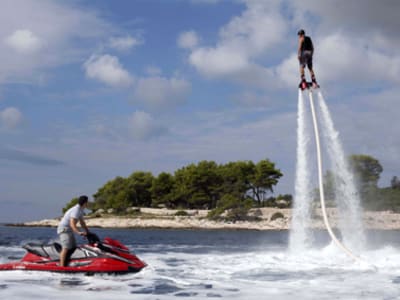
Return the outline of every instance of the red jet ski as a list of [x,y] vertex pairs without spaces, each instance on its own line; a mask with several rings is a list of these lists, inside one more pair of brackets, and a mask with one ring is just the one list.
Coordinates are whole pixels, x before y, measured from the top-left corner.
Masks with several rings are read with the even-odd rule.
[[90,233],[87,235],[88,240],[88,244],[82,245],[76,248],[70,256],[68,266],[64,267],[59,265],[59,256],[61,249],[61,244],[55,243],[46,245],[40,244],[28,243],[22,247],[28,251],[19,262],[12,262],[4,264],[0,264],[0,271],[5,270],[28,270],[75,273],[84,273],[88,274],[103,273],[121,273],[138,272],[147,265],[137,257],[124,245],[118,241],[110,238],[105,238],[101,243],[96,234]]

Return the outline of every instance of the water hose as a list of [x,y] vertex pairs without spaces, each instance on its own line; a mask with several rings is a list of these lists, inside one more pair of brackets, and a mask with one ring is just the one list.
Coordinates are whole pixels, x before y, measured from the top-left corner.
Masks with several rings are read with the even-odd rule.
[[346,247],[339,241],[332,229],[330,225],[329,220],[327,216],[325,203],[324,192],[323,180],[322,165],[322,158],[320,146],[319,133],[318,125],[315,111],[312,91],[310,89],[309,94],[310,105],[312,114],[314,129],[317,152],[318,170],[319,188],[321,207],[324,223],[327,230],[330,236],[334,243],[348,255],[356,261],[363,262],[359,257],[355,255]]

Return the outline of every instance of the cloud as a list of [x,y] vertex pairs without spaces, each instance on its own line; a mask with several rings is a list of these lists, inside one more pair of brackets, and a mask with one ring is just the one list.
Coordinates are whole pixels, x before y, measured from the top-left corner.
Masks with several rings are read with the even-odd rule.
[[232,100],[236,103],[242,105],[246,107],[266,107],[274,104],[275,101],[271,101],[273,100],[268,96],[263,93],[258,92],[254,90],[247,90],[237,94],[233,95]]
[[368,37],[368,39],[377,32],[381,35],[392,38],[398,43],[399,42],[398,29],[399,25],[398,16],[398,12],[400,9],[400,2],[395,0],[390,0],[382,2],[378,2],[373,0],[365,0],[361,2],[358,0],[352,0],[346,1],[346,5],[338,5],[337,1],[333,0],[320,1],[316,0],[305,0],[300,2],[291,0],[291,4],[294,10],[306,17],[311,15],[318,16],[318,31],[329,32],[333,30],[344,30],[348,35]]
[[363,39],[352,38],[340,33],[335,33],[324,38],[321,42],[316,57],[320,65],[320,70],[327,70],[321,74],[323,80],[336,80],[339,78],[346,80],[351,78],[352,82],[357,81],[365,82],[377,80],[384,80],[394,82],[400,82],[400,55],[390,55],[381,53],[374,45],[367,47]]
[[168,130],[166,128],[157,123],[151,115],[145,112],[141,111],[135,111],[130,119],[130,126],[131,132],[134,138],[140,140],[145,140],[165,134]]
[[[384,82],[389,83],[398,83],[400,80],[400,55],[396,55],[384,54],[372,45],[366,48],[365,40],[361,38],[350,37],[339,32],[335,32],[320,39],[316,48],[314,56],[314,69],[318,81],[325,83],[341,81],[340,86],[343,87],[350,85],[366,83],[370,86]],[[289,57],[282,61],[280,65],[276,67],[274,72],[278,77],[277,87],[287,87],[295,85],[299,80],[299,65],[296,53],[292,53]],[[308,72],[306,72],[307,77],[309,78]]]
[[64,162],[57,160],[44,157],[40,155],[34,154],[19,150],[13,149],[4,148],[0,148],[0,160],[16,161],[18,162],[41,166],[55,166],[62,165],[65,163]]
[[117,57],[106,54],[104,55],[93,55],[84,63],[84,67],[87,77],[91,79],[95,79],[114,87],[127,87],[133,83],[133,79],[129,72],[125,70],[119,61]]
[[191,84],[184,79],[174,78],[168,78],[157,76],[152,77],[140,78],[137,82],[134,93],[134,98],[139,101],[142,102],[149,107],[154,109],[166,108],[180,104],[185,102],[187,94],[191,91]]
[[109,46],[114,49],[121,51],[127,51],[139,45],[143,44],[143,40],[142,42],[141,40],[128,35],[129,36],[121,37],[114,37],[110,38],[109,42]]
[[38,2],[34,0],[3,0],[0,12],[0,18],[2,22],[0,33],[2,40],[0,44],[0,59],[2,63],[0,70],[0,83],[9,82],[37,82],[37,78],[52,68],[74,62],[79,62],[93,51],[93,46],[98,40],[108,36],[113,32],[117,32],[113,25],[104,21],[92,11],[79,7],[75,4],[64,2],[45,0]]
[[[279,45],[283,43],[288,27],[287,23],[284,18],[280,13],[280,1],[273,2],[251,1],[244,1],[246,5],[245,11],[239,16],[232,17],[230,21],[219,30],[219,38],[215,45],[207,46],[193,46],[188,58],[189,63],[197,69],[200,73],[209,78],[223,78],[245,83],[253,82],[254,75],[271,75],[269,71],[256,61],[268,54],[268,51],[277,51]],[[272,77],[263,78],[264,82],[268,82]]]
[[208,77],[216,77],[233,74],[241,71],[248,67],[249,63],[246,56],[234,51],[228,47],[221,47],[215,48],[199,48],[194,50],[190,55],[189,60],[192,65],[195,66],[198,71]]
[[17,30],[5,39],[5,43],[15,50],[16,51],[20,53],[26,54],[33,53],[39,50],[42,46],[42,42],[34,33],[29,30],[25,29],[19,29],[21,30]]
[[199,38],[196,32],[194,31],[185,31],[180,34],[178,38],[177,43],[179,47],[187,49],[191,49],[195,48],[198,44],[199,42]]
[[23,118],[22,114],[17,108],[13,107],[8,107],[1,111],[0,109],[0,124],[4,127],[9,129],[13,129],[17,127],[21,122]]
[[145,71],[148,75],[152,76],[156,76],[161,75],[162,71],[159,67],[153,66],[150,66],[146,67]]
[[[395,12],[400,6],[400,2],[391,1],[392,5],[383,5],[372,0],[368,0],[361,6],[359,1],[351,0],[344,6],[337,5],[337,1],[332,0],[322,1],[315,0],[295,1],[276,1],[272,2],[241,0],[245,7],[241,14],[233,17],[219,29],[218,39],[215,44],[203,45],[196,43],[183,42],[183,35],[180,36],[180,46],[190,50],[187,61],[205,77],[211,79],[222,79],[238,83],[247,87],[251,86],[271,90],[283,89],[296,86],[299,80],[299,67],[296,55],[297,31],[301,26],[312,36],[315,47],[314,63],[317,79],[324,83],[342,80],[343,87],[350,81],[363,85],[398,84],[400,76],[400,56],[396,50],[400,45],[400,38],[398,34],[398,17]],[[291,13],[290,17],[285,13],[288,8]]]

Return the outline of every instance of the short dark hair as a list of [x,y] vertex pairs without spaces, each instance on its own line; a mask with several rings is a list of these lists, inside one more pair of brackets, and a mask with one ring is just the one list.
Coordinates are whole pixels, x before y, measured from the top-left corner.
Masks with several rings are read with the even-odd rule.
[[88,202],[88,197],[85,195],[83,195],[79,197],[78,200],[79,205],[81,206]]
[[302,29],[300,29],[297,34],[300,35],[305,35],[305,31]]

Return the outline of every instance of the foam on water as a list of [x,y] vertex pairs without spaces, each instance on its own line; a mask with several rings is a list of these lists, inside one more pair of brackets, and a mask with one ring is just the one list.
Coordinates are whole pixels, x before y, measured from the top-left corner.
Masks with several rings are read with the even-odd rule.
[[[4,299],[69,299],[76,297],[88,299],[177,299],[193,297],[197,299],[223,298],[242,299],[258,299],[270,297],[277,299],[334,299],[393,299],[399,295],[400,279],[400,252],[395,248],[388,246],[380,249],[363,252],[362,256],[367,260],[372,260],[379,268],[377,272],[365,265],[355,263],[333,245],[329,245],[323,248],[309,250],[295,254],[284,249],[274,247],[261,250],[225,252],[219,251],[192,253],[190,247],[162,253],[148,251],[139,255],[150,265],[140,273],[120,276],[102,275],[91,276],[17,271],[0,272],[0,293]],[[2,260],[6,260],[2,251],[0,250]]]

